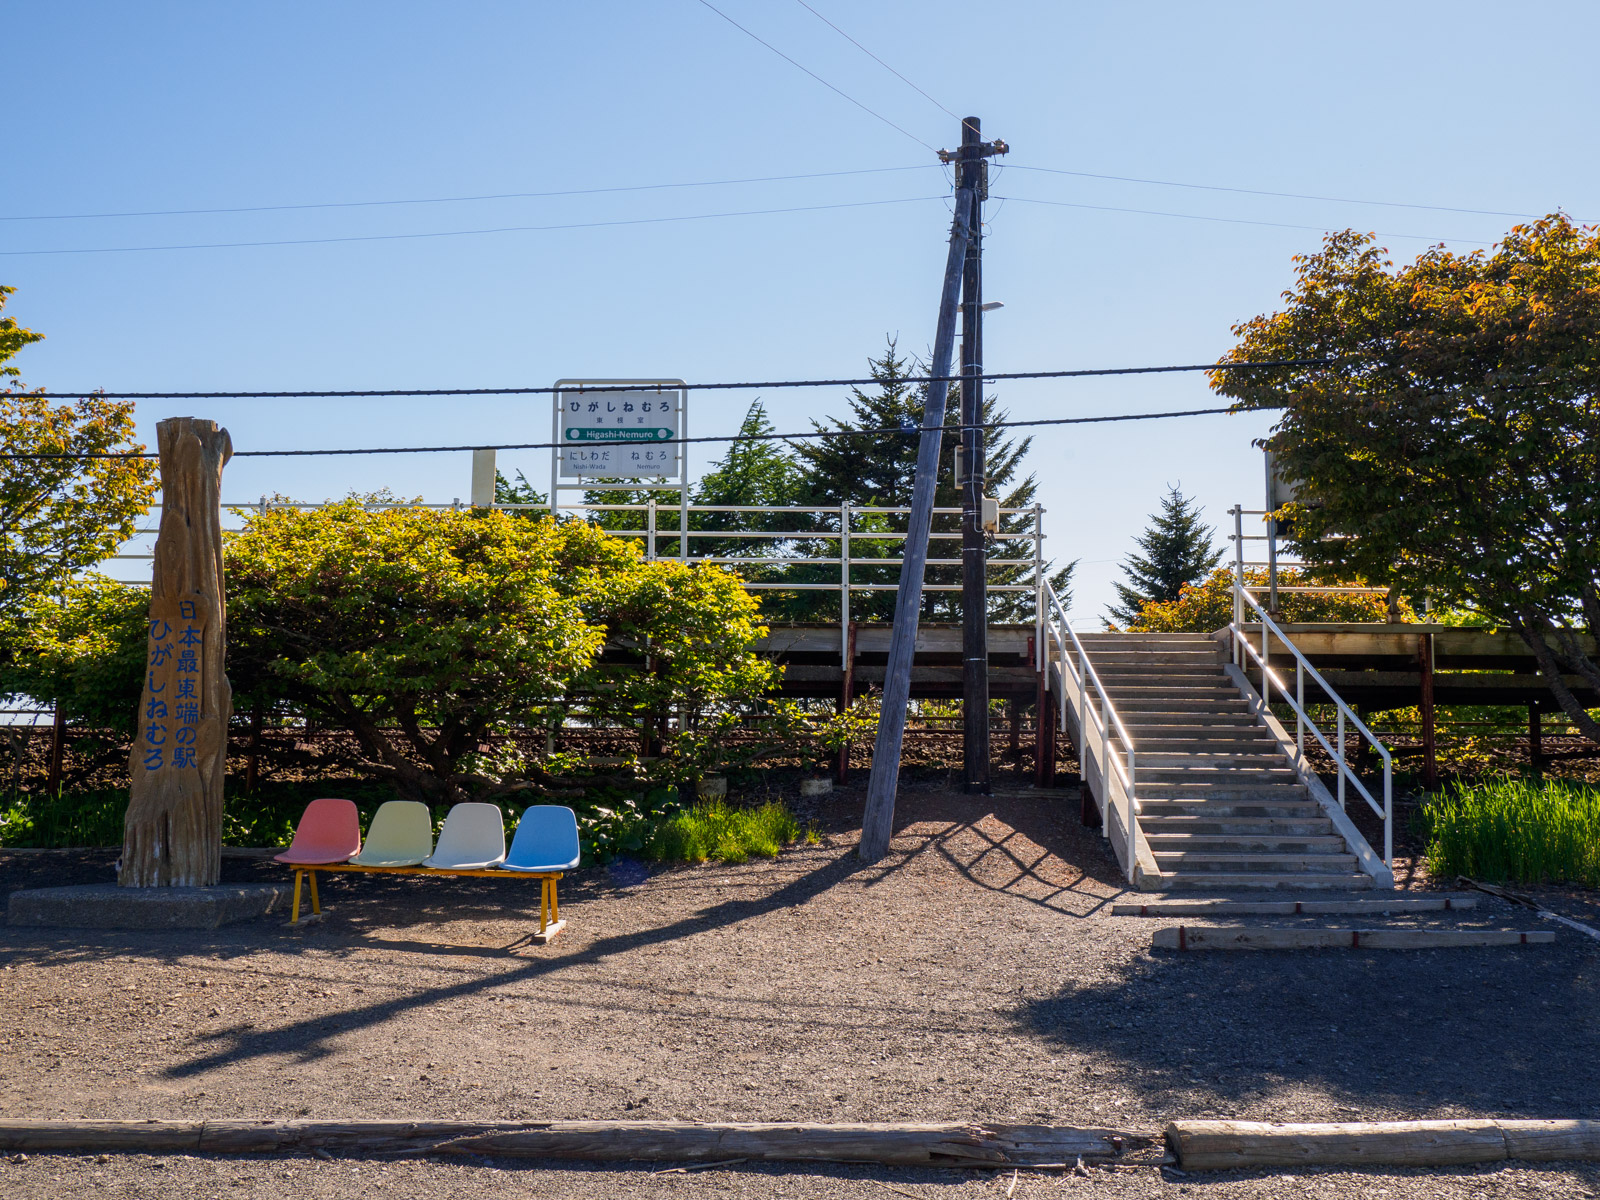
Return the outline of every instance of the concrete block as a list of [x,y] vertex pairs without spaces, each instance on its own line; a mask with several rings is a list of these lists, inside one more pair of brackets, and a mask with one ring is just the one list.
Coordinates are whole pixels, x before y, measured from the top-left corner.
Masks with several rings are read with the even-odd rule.
[[287,884],[224,884],[208,887],[124,888],[110,883],[21,890],[10,894],[6,922],[12,926],[152,930],[175,929],[214,929],[222,925],[264,916],[287,903],[291,885]]

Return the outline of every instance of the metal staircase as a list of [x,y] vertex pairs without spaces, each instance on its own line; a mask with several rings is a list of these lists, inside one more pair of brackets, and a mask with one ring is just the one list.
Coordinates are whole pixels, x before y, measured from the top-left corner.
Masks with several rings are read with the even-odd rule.
[[[1240,666],[1259,659],[1240,620],[1217,634],[1076,634],[1051,595],[1046,596],[1051,612],[1045,631],[1050,685],[1057,691],[1062,725],[1077,748],[1085,786],[1102,818],[1102,827],[1129,881],[1142,890],[1201,889],[1356,889],[1394,886],[1388,863],[1370,847],[1343,810],[1346,776],[1382,816],[1389,811],[1387,787],[1382,809],[1356,777],[1343,753],[1346,707],[1340,701],[1339,745],[1331,745],[1304,710],[1302,670],[1315,672],[1289,647],[1297,662],[1294,694],[1268,664],[1264,686],[1293,716],[1290,730],[1276,719]],[[1337,798],[1311,770],[1303,751],[1308,731],[1328,749],[1339,773]],[[1360,736],[1372,737],[1350,714]],[[1241,604],[1255,601],[1244,591]]]

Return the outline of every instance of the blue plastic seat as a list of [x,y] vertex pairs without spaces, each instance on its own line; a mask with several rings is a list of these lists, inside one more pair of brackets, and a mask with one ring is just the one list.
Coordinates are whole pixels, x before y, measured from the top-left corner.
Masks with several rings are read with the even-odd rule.
[[557,872],[573,869],[578,865],[581,855],[577,822],[573,810],[565,806],[541,805],[526,808],[518,824],[509,853],[500,865],[502,869],[527,872]]

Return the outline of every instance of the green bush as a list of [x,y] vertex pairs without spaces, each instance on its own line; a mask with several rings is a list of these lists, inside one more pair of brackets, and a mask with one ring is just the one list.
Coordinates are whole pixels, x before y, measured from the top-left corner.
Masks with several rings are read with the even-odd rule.
[[1458,785],[1430,801],[1422,812],[1428,843],[1427,856],[1430,873],[1440,876],[1464,875],[1485,881],[1525,883],[1571,883],[1600,888],[1600,790],[1577,784],[1510,777],[1472,787]]
[[[774,800],[754,809],[734,808],[719,800],[696,804],[661,821],[643,846],[644,857],[659,861],[682,861],[696,863],[712,860],[728,863],[741,862],[750,857],[775,858],[784,847],[802,838],[801,826],[784,804]],[[808,831],[804,834],[806,841],[815,841],[815,834]]]

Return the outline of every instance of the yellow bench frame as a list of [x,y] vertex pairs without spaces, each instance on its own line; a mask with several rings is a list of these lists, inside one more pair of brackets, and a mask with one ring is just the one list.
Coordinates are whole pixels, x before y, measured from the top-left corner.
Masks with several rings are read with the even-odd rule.
[[534,943],[545,944],[554,939],[564,927],[565,921],[559,917],[557,883],[563,876],[563,872],[529,872],[500,869],[480,869],[460,870],[419,866],[397,867],[370,866],[351,863],[290,864],[295,873],[291,926],[300,924],[302,882],[308,880],[312,915],[321,916],[321,910],[316,878],[317,872],[329,872],[462,877],[536,879],[542,882],[540,922],[538,933],[531,935]]

